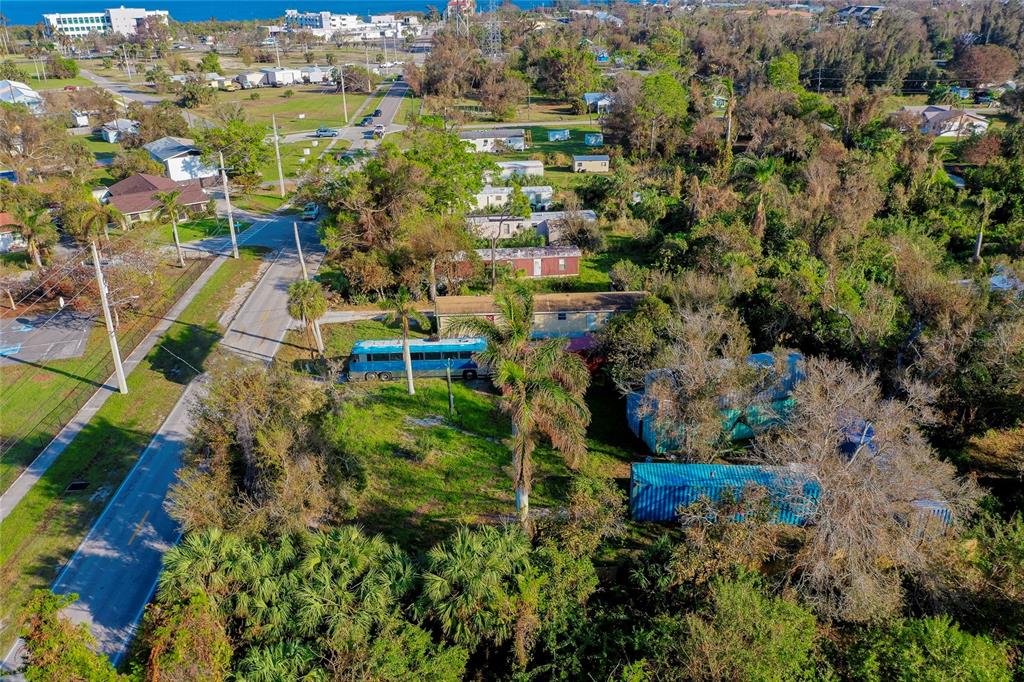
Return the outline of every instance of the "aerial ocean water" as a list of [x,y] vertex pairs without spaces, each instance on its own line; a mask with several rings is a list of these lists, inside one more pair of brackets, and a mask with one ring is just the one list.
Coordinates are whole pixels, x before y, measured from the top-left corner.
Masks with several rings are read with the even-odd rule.
[[[216,2],[205,0],[42,0],[0,0],[0,11],[12,25],[36,24],[42,21],[42,13],[65,13],[101,11],[109,7],[125,6],[167,10],[172,18],[179,21],[231,20],[271,19],[283,16],[286,9],[295,9],[301,11],[331,11],[335,13],[364,15],[406,11],[426,11],[430,4],[442,11],[447,1],[442,0],[223,0]],[[514,0],[515,5],[524,9],[553,5],[553,0]],[[579,4],[605,4],[583,0]],[[486,0],[478,0],[478,6],[486,6]]]

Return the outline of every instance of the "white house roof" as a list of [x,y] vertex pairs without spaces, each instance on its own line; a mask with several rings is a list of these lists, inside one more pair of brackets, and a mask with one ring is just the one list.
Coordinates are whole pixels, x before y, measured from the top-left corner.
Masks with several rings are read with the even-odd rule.
[[41,95],[25,84],[14,80],[2,80],[0,83],[0,101],[12,104],[25,104],[31,106],[42,104],[42,99]]
[[199,151],[194,145],[192,140],[185,138],[167,136],[142,146],[156,160],[163,162],[173,158],[187,154],[193,154]]
[[[497,187],[487,185],[477,194],[482,195],[504,195],[512,193],[514,187],[497,186]],[[553,186],[523,186],[519,189],[525,194],[534,194],[553,193]]]
[[609,161],[609,155],[574,155],[573,158],[574,162],[599,161]]
[[584,102],[589,106],[590,105],[604,103],[610,103],[612,100],[611,96],[603,92],[588,92],[583,95]]
[[137,121],[121,118],[120,118],[104,123],[102,127],[107,130],[125,133],[131,132],[139,125]]
[[538,168],[543,169],[543,162],[539,160],[521,160],[517,161],[509,161],[497,162],[497,166],[502,169],[515,169]]

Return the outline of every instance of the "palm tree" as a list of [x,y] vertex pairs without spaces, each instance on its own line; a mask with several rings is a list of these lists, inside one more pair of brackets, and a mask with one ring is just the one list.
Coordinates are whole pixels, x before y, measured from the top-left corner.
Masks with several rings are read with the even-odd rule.
[[451,539],[429,550],[423,576],[423,590],[415,608],[421,616],[436,621],[445,635],[457,644],[474,649],[484,640],[501,643],[513,635],[517,624],[510,616],[515,609],[521,576],[529,571],[530,543],[526,535],[513,527],[482,526],[478,529],[459,528]]
[[590,412],[583,398],[589,384],[589,371],[580,357],[567,351],[565,339],[560,338],[532,341],[533,308],[532,293],[521,283],[509,283],[496,290],[494,301],[499,313],[494,320],[472,317],[458,319],[449,328],[449,333],[483,337],[488,343],[488,349],[478,355],[478,361],[491,370],[493,381],[501,393],[500,408],[512,421],[513,478],[518,516],[524,528],[529,529],[529,494],[532,483],[532,454],[540,437],[545,436],[566,459],[569,467],[575,470],[586,452],[586,429],[590,421]]
[[41,208],[33,210],[19,207],[14,211],[18,224],[18,230],[23,239],[25,239],[27,252],[38,268],[42,266],[41,252],[56,240],[56,232],[51,215],[47,209]]
[[989,188],[983,188],[978,200],[981,210],[981,218],[978,231],[973,258],[973,262],[977,263],[981,263],[981,254],[983,245],[984,233],[990,219],[992,212],[1002,204],[1004,197],[1000,194]]
[[181,194],[181,190],[173,190],[173,191],[157,193],[154,195],[160,205],[158,211],[158,219],[170,219],[172,226],[172,233],[177,254],[179,267],[184,267],[184,261],[178,233],[177,224],[178,218],[181,213],[183,208],[179,202],[179,198]]
[[415,391],[409,342],[410,320],[415,320],[421,328],[427,329],[429,324],[427,318],[415,308],[415,304],[407,288],[401,287],[395,297],[382,303],[381,307],[387,311],[386,316],[387,323],[401,323],[403,344],[403,358],[407,383],[408,395],[414,395]]
[[[301,280],[292,284],[288,290],[288,313],[294,319],[301,320],[305,326],[307,342],[312,350],[314,349],[323,355],[324,349],[318,321],[327,312],[327,302],[321,284],[315,281]],[[315,352],[311,356],[315,358]]]
[[80,226],[83,234],[91,234],[95,232],[97,227],[102,229],[105,238],[109,244],[109,234],[108,227],[110,223],[121,223],[123,216],[115,207],[109,204],[92,203],[81,218]]
[[775,177],[781,170],[779,159],[772,157],[758,157],[751,154],[744,154],[736,159],[735,167],[738,176],[749,179],[758,196],[752,228],[753,234],[759,239],[763,238],[766,226],[766,214],[765,201]]

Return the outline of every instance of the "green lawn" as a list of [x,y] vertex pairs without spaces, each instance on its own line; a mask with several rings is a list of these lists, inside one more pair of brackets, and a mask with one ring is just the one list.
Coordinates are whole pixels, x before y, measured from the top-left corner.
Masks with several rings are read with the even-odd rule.
[[[339,127],[345,125],[341,93],[334,93],[333,87],[316,85],[299,85],[294,87],[264,88],[218,93],[216,102],[238,102],[255,121],[271,125],[272,115],[276,115],[278,129],[282,134],[314,130],[322,126]],[[347,93],[346,98],[350,119],[366,99],[366,95]],[[212,105],[199,110],[200,114],[212,112]],[[252,94],[258,95],[257,100],[250,99]],[[290,97],[286,96],[287,91],[294,94]],[[305,113],[305,118],[298,117]]]
[[280,197],[278,193],[268,194],[270,193],[261,192],[232,197],[232,202],[233,206],[245,211],[260,214],[269,214],[279,210],[287,199]]
[[[0,276],[5,276],[14,275],[32,268],[31,261],[26,252],[11,252],[7,253],[0,253]],[[6,300],[1,303],[6,306]],[[3,298],[6,299],[6,294],[3,294]]]
[[122,149],[121,145],[116,143],[110,143],[103,140],[99,133],[81,137],[87,148],[91,152],[97,160],[114,158]]
[[[560,126],[527,126],[526,128],[530,133],[532,140],[526,151],[494,155],[494,161],[520,160],[545,157],[551,154],[559,153],[565,155],[567,162],[571,164],[571,156],[581,154],[596,154],[603,153],[604,149],[600,147],[589,147],[584,144],[584,134],[591,132],[600,132],[600,127],[593,125],[566,124],[565,128],[570,130],[570,141],[548,142],[547,131],[560,129]],[[587,174],[579,174],[572,172],[571,165],[550,166],[545,159],[545,168],[544,183],[552,186],[556,189],[572,189],[585,181]]]
[[[3,415],[0,425],[0,436],[19,439],[0,461],[0,489],[5,489],[78,410],[80,406],[114,371],[102,320],[98,320],[89,335],[83,354],[79,357],[60,360],[8,365],[0,368],[0,411]],[[169,265],[161,266],[155,274],[154,297],[145,310],[129,319],[123,318],[117,333],[122,356],[127,356],[156,323],[158,319],[205,268],[205,263],[196,261],[184,271]]]
[[[358,496],[356,521],[369,530],[380,532],[407,547],[422,547],[440,539],[459,524],[498,523],[514,513],[514,499],[510,475],[511,456],[506,440],[510,434],[509,422],[496,411],[496,398],[487,382],[452,382],[456,414],[449,417],[446,382],[438,379],[418,379],[415,396],[409,396],[400,382],[385,384],[351,384],[345,387],[349,397],[330,421],[334,445],[354,458],[367,483]],[[531,507],[536,510],[562,505],[570,472],[559,455],[546,446],[535,450]],[[619,477],[628,474],[629,452],[614,443],[591,441],[591,453],[585,467]],[[610,433],[602,426],[599,435]],[[625,422],[624,411],[618,421]]]
[[[5,597],[0,608],[0,645],[6,649],[14,639],[13,617],[33,589],[47,587],[78,544],[179,398],[195,372],[190,367],[202,368],[222,333],[217,321],[239,288],[254,276],[260,264],[260,253],[245,248],[242,259],[226,261],[185,310],[158,345],[128,377],[129,395],[113,395],[37,484],[3,522],[0,537],[0,590]],[[87,481],[86,489],[72,493],[64,492],[71,481]]]
[[[93,87],[95,84],[91,81],[83,77],[78,77],[67,79],[62,79],[48,78],[44,80],[38,79],[33,74],[25,84],[38,91],[60,89],[66,86]],[[35,68],[28,65],[22,65],[27,70]]]
[[[210,237],[223,236],[229,236],[227,218],[203,218],[179,224],[178,229],[180,242],[184,243]],[[172,226],[166,225],[157,229],[156,234],[160,243],[173,244]],[[249,222],[235,220],[236,234],[240,234],[251,226]]]
[[[333,143],[332,152],[347,149],[350,143],[346,140],[338,138],[323,138],[316,140],[310,140],[292,143],[280,144],[280,150],[283,174],[286,180],[294,179],[303,171],[306,166],[315,162]],[[267,165],[261,168],[264,182],[276,182],[278,178],[276,159],[272,158]],[[303,153],[304,148],[309,150],[309,156]]]

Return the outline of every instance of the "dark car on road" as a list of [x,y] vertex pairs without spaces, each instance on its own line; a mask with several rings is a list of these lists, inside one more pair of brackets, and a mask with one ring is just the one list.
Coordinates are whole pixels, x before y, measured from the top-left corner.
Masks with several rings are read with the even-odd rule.
[[363,127],[365,127],[369,125],[373,122],[373,117],[371,116],[366,116],[360,121],[359,125]]
[[382,116],[382,110],[378,107],[373,113],[373,117],[378,117]]

